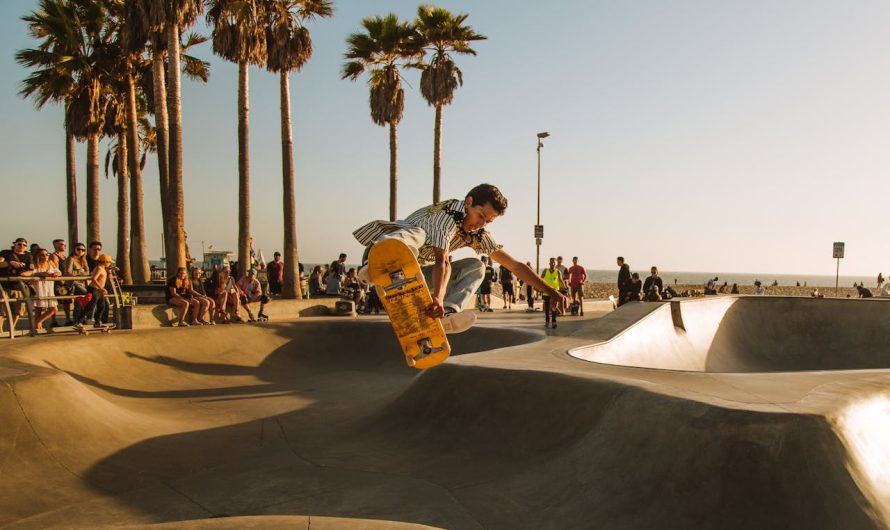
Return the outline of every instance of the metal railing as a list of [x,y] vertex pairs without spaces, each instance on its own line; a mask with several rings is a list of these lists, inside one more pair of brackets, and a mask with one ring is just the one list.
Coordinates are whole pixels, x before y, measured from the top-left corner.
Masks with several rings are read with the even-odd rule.
[[[12,304],[23,304],[26,308],[27,318],[29,327],[28,334],[33,336],[37,334],[35,312],[35,302],[39,301],[60,300],[71,300],[72,304],[76,303],[74,299],[85,295],[83,294],[56,295],[40,297],[33,294],[37,291],[29,286],[36,282],[81,282],[85,284],[89,284],[90,276],[64,276],[54,277],[32,276],[17,276],[13,277],[0,277],[0,315],[6,318],[4,325],[8,327],[8,331],[3,332],[0,327],[0,336],[6,335],[11,340],[17,335],[13,324]],[[114,322],[120,325],[122,316],[122,309],[124,302],[119,282],[116,276],[109,271],[107,283],[111,287],[110,291],[106,296],[110,299]],[[19,289],[11,291],[21,295],[12,297],[7,286],[11,283],[18,284]]]

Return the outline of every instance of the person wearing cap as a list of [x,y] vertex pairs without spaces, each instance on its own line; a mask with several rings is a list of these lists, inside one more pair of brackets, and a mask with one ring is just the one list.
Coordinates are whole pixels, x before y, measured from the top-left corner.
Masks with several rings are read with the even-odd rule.
[[[3,260],[3,266],[0,270],[0,276],[15,277],[24,277],[31,276],[34,266],[33,256],[28,251],[28,241],[21,237],[14,241],[11,248],[0,252],[0,256]],[[15,329],[18,320],[23,313],[24,305],[20,302],[9,303],[11,315],[7,315],[11,330]],[[3,287],[11,298],[23,298],[27,295],[18,281],[3,282]]]
[[238,279],[237,286],[242,291],[240,302],[247,312],[249,322],[255,322],[256,320],[251,310],[250,304],[260,301],[260,306],[257,317],[263,320],[268,320],[268,316],[264,312],[265,305],[269,302],[268,298],[263,292],[259,281],[256,277],[257,271],[255,268],[249,268],[245,276]]
[[94,327],[101,327],[101,318],[107,311],[107,304],[105,297],[109,291],[105,288],[108,278],[108,273],[107,268],[112,262],[112,258],[106,254],[101,254],[96,259],[96,265],[93,269],[87,287],[88,293],[91,297],[78,322],[76,322],[75,327],[82,328],[92,317],[94,322]]

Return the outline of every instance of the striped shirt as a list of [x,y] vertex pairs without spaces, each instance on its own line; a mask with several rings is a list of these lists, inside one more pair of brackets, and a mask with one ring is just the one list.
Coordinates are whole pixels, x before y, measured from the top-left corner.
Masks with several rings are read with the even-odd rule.
[[420,228],[425,231],[425,243],[419,250],[418,261],[422,264],[435,262],[435,249],[447,249],[449,253],[460,248],[470,247],[478,254],[490,254],[502,248],[484,228],[471,233],[465,232],[461,227],[461,221],[466,214],[464,200],[453,199],[422,208],[408,216],[405,220],[389,221],[378,220],[370,222],[353,232],[354,237],[363,245],[368,246],[382,236],[401,229]]

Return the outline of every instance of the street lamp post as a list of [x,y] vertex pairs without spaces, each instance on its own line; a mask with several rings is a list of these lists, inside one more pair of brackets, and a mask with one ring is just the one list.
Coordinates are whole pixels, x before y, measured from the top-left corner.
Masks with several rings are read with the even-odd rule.
[[540,248],[543,237],[543,228],[540,217],[541,205],[541,150],[543,147],[543,139],[549,136],[549,132],[541,132],[537,134],[537,214],[535,230],[536,250],[536,274],[540,274]]

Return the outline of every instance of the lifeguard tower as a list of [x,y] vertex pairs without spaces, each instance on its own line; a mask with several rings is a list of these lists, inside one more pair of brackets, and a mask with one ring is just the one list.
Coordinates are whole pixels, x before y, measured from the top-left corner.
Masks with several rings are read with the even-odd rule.
[[224,266],[227,266],[232,260],[233,252],[226,250],[221,251],[210,250],[204,251],[203,258],[203,267],[209,271],[216,269],[220,269]]

